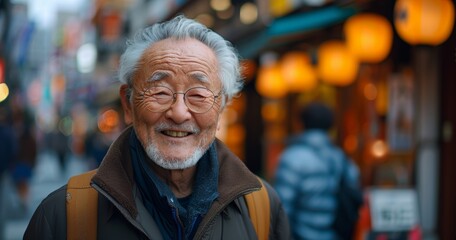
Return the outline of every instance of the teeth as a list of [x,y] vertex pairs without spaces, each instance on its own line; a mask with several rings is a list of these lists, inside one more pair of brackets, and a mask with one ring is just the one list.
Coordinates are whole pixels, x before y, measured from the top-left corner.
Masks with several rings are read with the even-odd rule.
[[164,134],[174,137],[184,137],[189,135],[189,133],[188,132],[174,131],[166,130],[168,131],[164,131]]

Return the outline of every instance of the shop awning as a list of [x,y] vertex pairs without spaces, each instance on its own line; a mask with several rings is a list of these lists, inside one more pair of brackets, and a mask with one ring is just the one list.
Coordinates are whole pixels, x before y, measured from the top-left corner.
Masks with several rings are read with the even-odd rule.
[[303,13],[298,13],[273,20],[271,24],[254,36],[239,42],[236,46],[240,54],[244,58],[253,58],[263,49],[269,46],[277,38],[309,32],[331,26],[339,23],[358,12],[357,8],[350,7],[331,6]]

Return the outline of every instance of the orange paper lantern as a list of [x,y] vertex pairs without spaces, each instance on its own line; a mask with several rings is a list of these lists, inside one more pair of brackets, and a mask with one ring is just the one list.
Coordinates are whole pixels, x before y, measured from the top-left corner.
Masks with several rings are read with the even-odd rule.
[[343,42],[335,40],[331,40],[321,44],[318,50],[318,64],[317,71],[319,78],[323,81],[333,85],[340,86],[345,86],[351,84],[355,80],[358,70],[358,66],[359,64],[357,58],[351,53]]
[[287,87],[282,75],[281,70],[279,64],[275,63],[273,64],[265,65],[260,68],[258,74],[256,85],[257,90],[262,96],[270,98],[279,98],[284,97],[287,93]]
[[368,13],[351,16],[344,24],[344,30],[347,46],[352,53],[361,61],[371,63],[375,63],[383,61],[388,55],[391,49],[392,43],[392,35],[393,33],[391,25],[387,19],[381,15]]
[[9,89],[7,84],[5,83],[0,83],[0,102],[4,101],[8,96],[9,94]]
[[311,90],[315,88],[317,84],[317,79],[316,72],[310,62],[310,60],[307,54],[303,52],[289,52],[282,57],[281,64],[281,68],[282,74],[287,86],[289,92],[302,92]]
[[449,0],[397,0],[395,7],[395,12],[394,23],[399,36],[407,42],[413,45],[421,44],[438,45],[445,41],[451,33],[454,23],[454,4]]
[[287,13],[292,10],[291,2],[287,0],[273,0],[269,1],[269,9],[272,16],[276,17],[285,15]]

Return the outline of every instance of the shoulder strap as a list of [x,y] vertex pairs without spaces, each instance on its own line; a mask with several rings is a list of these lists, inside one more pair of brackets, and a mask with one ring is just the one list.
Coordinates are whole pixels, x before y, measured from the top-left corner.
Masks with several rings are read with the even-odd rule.
[[[97,169],[72,177],[68,180],[66,200],[67,198],[67,240],[96,240],[97,224],[97,215],[98,195],[95,189],[90,186],[90,182]],[[268,240],[270,221],[270,204],[267,190],[261,179],[259,178],[262,187],[259,191],[255,191],[244,196],[245,197],[249,211],[249,215],[256,231],[259,240]]]
[[97,169],[72,177],[68,180],[66,199],[67,221],[67,240],[95,240],[97,231],[97,219],[98,195],[97,191],[90,186],[91,179],[96,173]]
[[347,173],[349,166],[350,163],[345,154],[345,153],[342,152],[342,161],[341,165],[342,165],[340,170],[339,177],[339,185],[343,184],[345,176]]
[[258,178],[263,187],[259,191],[255,191],[244,196],[249,210],[249,214],[257,234],[259,240],[267,240],[269,235],[270,219],[270,205],[268,193],[266,187],[263,182],[260,178]]

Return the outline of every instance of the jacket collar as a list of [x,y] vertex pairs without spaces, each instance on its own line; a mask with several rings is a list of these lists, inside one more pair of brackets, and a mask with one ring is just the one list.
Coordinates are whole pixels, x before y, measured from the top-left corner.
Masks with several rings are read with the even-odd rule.
[[[93,177],[92,182],[102,189],[134,218],[136,218],[138,211],[135,202],[132,189],[135,185],[131,160],[130,148],[128,143],[130,134],[133,129],[131,126],[124,130],[118,138],[113,143],[109,149],[100,166],[96,175]],[[261,185],[255,175],[250,172],[243,162],[228,149],[220,140],[216,139],[215,143],[219,165],[218,191],[220,194],[218,199],[214,202],[206,216],[216,215],[218,212],[235,199],[245,194],[261,187]],[[201,224],[209,220],[206,217]]]

